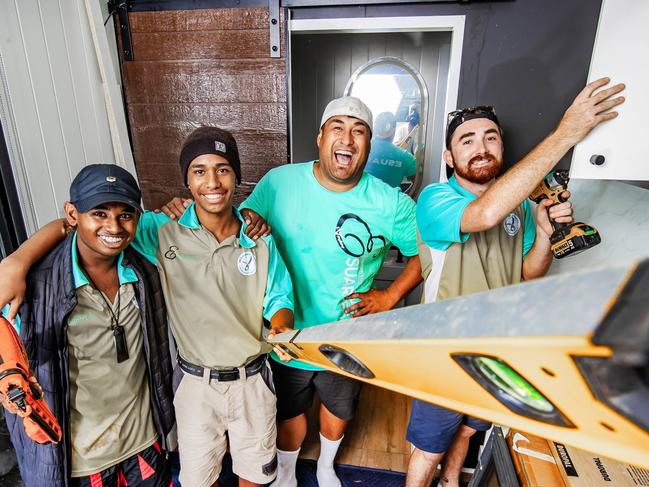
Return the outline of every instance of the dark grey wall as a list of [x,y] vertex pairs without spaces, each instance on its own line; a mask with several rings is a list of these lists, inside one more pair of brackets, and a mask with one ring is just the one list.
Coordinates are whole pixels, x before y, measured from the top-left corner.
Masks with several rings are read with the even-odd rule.
[[415,35],[408,33],[323,34],[299,33],[293,35],[291,41],[292,134],[293,162],[316,159],[318,155],[315,139],[318,132],[321,116],[328,102],[343,95],[347,83],[354,72],[370,60],[383,56],[394,56],[411,64],[422,76],[429,92],[428,110],[434,111],[440,44],[450,44],[450,32],[426,32]]
[[[400,4],[375,6],[300,8],[292,10],[293,19],[443,15],[466,15],[466,20],[458,103],[460,107],[488,104],[495,106],[506,133],[506,163],[510,164],[517,161],[556,126],[563,112],[586,82],[601,4],[601,0],[518,0],[459,4]],[[562,166],[567,166],[569,154],[562,161]]]

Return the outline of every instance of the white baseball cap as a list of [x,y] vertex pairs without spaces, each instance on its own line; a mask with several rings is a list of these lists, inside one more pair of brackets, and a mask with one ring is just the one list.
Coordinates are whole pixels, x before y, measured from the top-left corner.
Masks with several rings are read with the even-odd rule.
[[320,129],[332,116],[348,116],[356,118],[362,121],[367,125],[371,133],[373,125],[373,117],[371,111],[359,98],[348,96],[335,99],[329,102],[324,111],[321,121]]

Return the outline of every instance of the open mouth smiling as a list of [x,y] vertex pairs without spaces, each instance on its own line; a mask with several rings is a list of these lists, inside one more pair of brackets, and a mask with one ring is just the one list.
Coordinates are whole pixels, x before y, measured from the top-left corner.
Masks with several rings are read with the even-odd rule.
[[126,237],[117,235],[97,234],[98,238],[106,245],[113,248],[121,246],[126,239]]
[[337,164],[341,166],[347,166],[351,165],[353,154],[351,151],[345,150],[335,150],[334,154]]

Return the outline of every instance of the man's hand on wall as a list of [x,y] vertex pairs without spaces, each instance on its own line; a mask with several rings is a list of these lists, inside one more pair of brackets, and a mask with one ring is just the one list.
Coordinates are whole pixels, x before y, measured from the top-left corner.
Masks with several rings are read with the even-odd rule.
[[610,78],[602,78],[588,84],[577,96],[564,114],[556,131],[563,138],[569,141],[574,145],[581,141],[594,127],[603,122],[617,117],[618,112],[610,110],[624,102],[624,97],[612,97],[624,90],[625,85],[621,83],[606,89],[596,91],[610,83]]

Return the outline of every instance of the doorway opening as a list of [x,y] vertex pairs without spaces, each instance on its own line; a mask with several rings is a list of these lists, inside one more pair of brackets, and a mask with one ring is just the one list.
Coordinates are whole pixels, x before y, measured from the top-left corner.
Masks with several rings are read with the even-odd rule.
[[[384,139],[414,156],[416,167],[414,173],[393,175],[394,183],[414,197],[426,185],[439,180],[445,114],[456,108],[464,25],[464,16],[442,16],[438,17],[411,17],[290,20],[289,25],[289,125],[291,162],[298,162],[317,159],[316,137],[321,114],[331,99],[346,95],[358,96],[369,106],[375,119],[385,123],[387,117],[396,133],[379,133]],[[402,164],[393,157],[389,159],[378,157],[383,163],[383,173]]]

